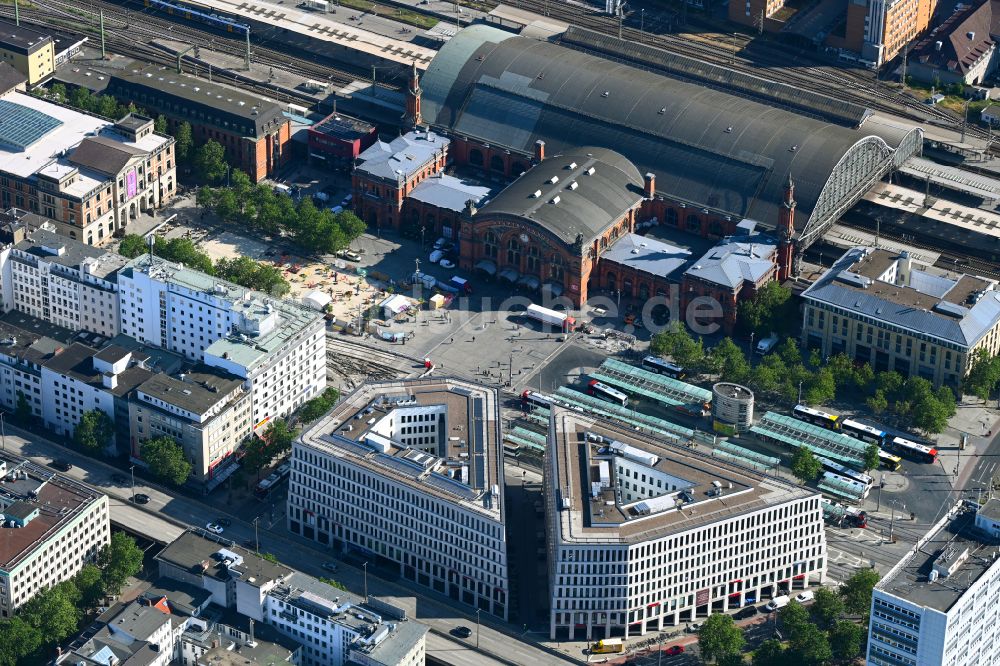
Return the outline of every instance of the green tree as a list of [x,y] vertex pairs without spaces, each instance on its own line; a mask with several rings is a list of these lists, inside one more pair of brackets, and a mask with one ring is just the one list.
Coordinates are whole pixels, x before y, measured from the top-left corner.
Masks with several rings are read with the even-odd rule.
[[843,613],[845,609],[843,601],[838,595],[826,587],[821,587],[815,591],[813,604],[809,608],[809,615],[813,622],[822,629],[826,629],[832,626]]
[[660,356],[669,356],[677,363],[693,371],[700,368],[705,358],[705,353],[701,338],[695,339],[683,324],[676,322],[665,330],[655,334],[652,338],[650,344],[650,352]]
[[827,663],[833,656],[829,641],[825,633],[820,630],[814,625],[807,623],[798,627],[792,633],[789,645],[789,650],[795,659],[794,663],[804,666],[817,666]]
[[781,357],[787,367],[794,367],[803,364],[803,360],[802,353],[796,338],[792,337],[786,337],[784,341],[777,346],[774,353]]
[[114,424],[111,418],[98,408],[83,413],[74,431],[74,442],[77,447],[91,454],[100,453],[112,442],[114,435]]
[[140,446],[140,456],[146,463],[151,473],[160,480],[179,486],[184,484],[190,476],[192,471],[192,464],[186,459],[183,448],[171,437],[163,436],[144,441]]
[[97,113],[102,116],[114,120],[118,120],[118,114],[119,106],[117,100],[109,95],[102,95],[98,97],[99,101],[97,109]]
[[17,399],[14,414],[14,418],[15,422],[21,425],[30,425],[34,420],[34,416],[33,411],[25,395],[22,391],[17,391]]
[[879,573],[873,569],[861,569],[846,580],[838,590],[843,601],[846,612],[855,615],[867,616],[870,609],[873,589],[880,579]]
[[742,629],[736,625],[732,617],[721,613],[717,613],[709,616],[702,626],[699,632],[698,643],[702,656],[707,661],[720,660],[728,655],[739,654],[743,648],[745,640]]
[[67,99],[67,89],[65,85],[61,83],[54,83],[49,90],[49,94],[55,99],[60,102],[65,102]]
[[807,482],[816,481],[822,470],[822,465],[810,449],[803,446],[796,450],[792,461],[791,470],[794,475],[803,482]]
[[779,640],[773,639],[766,639],[757,650],[753,652],[752,659],[753,666],[786,666],[787,662],[784,646]]
[[197,174],[203,181],[215,184],[220,183],[227,177],[228,165],[226,161],[224,147],[219,143],[211,139],[196,148],[194,155],[194,167]]
[[179,163],[186,163],[194,157],[194,143],[192,129],[191,125],[186,121],[177,124],[174,135],[175,141],[175,154],[176,158]]
[[788,377],[789,371],[781,357],[771,353],[763,359],[758,365],[753,368],[749,380],[751,387],[760,392],[767,393],[776,391]]
[[840,660],[847,662],[852,662],[862,655],[866,638],[864,627],[850,621],[843,620],[836,623],[829,633],[829,641],[833,656]]
[[155,241],[154,250],[155,254],[169,261],[177,262],[210,275],[214,275],[214,265],[210,257],[205,253],[200,251],[190,239],[184,238],[174,238],[167,240],[157,236]]
[[80,617],[80,613],[75,606],[66,586],[57,585],[37,594],[25,604],[21,611],[21,617],[30,625],[37,628],[41,635],[44,645],[51,645],[59,642],[76,632]]
[[0,622],[0,666],[16,666],[27,663],[40,663],[29,659],[39,650],[43,643],[43,636],[40,630],[28,622],[22,617],[14,617],[10,619]]
[[772,332],[782,332],[790,330],[794,325],[797,319],[794,315],[794,303],[791,298],[791,291],[777,282],[769,282],[757,292],[754,296],[739,303],[737,311],[737,323],[740,330],[747,334],[753,333],[760,337],[768,335]]
[[318,419],[328,412],[333,406],[339,398],[339,392],[334,388],[330,387],[321,395],[306,402],[302,407],[299,413],[299,417],[303,423],[309,423]]
[[84,607],[93,607],[104,596],[104,588],[103,573],[100,568],[93,564],[85,564],[77,574],[71,579],[73,584],[80,593],[80,604]]
[[136,234],[126,234],[122,239],[118,248],[118,254],[130,258],[134,258],[148,251],[148,243],[140,236]]
[[885,393],[881,390],[877,390],[874,394],[866,399],[866,405],[872,413],[877,415],[881,414],[887,410],[889,405]]
[[261,558],[273,564],[277,564],[279,562],[277,557],[271,553],[266,552],[259,554]]
[[833,401],[836,396],[836,385],[833,374],[828,368],[820,368],[817,372],[811,375],[807,381],[805,379],[803,397],[807,403],[815,405],[821,405]]
[[274,419],[267,427],[264,432],[263,437],[266,441],[269,449],[275,456],[291,450],[292,443],[297,433],[296,429],[292,428],[284,419]]
[[717,661],[718,666],[741,666],[745,663],[743,654],[739,653],[729,654],[720,657]]
[[230,259],[224,258],[217,261],[215,267],[215,274],[222,278],[248,288],[258,290],[274,296],[282,296],[290,292],[290,286],[283,276],[280,270],[272,266],[265,265],[245,256]]
[[778,612],[782,627],[790,634],[796,631],[802,626],[810,623],[810,615],[808,610],[800,603],[793,600]]
[[866,447],[863,462],[866,471],[874,470],[878,468],[880,463],[879,452],[880,454],[880,447],[876,444],[871,444]]
[[244,446],[243,466],[249,472],[254,472],[259,480],[261,470],[268,466],[273,458],[266,441],[258,437],[254,437]]
[[710,357],[713,370],[719,374],[722,380],[740,383],[745,383],[751,375],[751,367],[742,349],[730,338],[726,336],[711,350]]
[[1000,358],[992,356],[985,348],[980,347],[975,351],[971,360],[968,374],[963,382],[963,392],[977,396],[982,400],[988,400],[1000,380]]
[[109,544],[102,547],[98,554],[97,564],[102,573],[104,589],[107,594],[118,595],[128,578],[138,573],[142,569],[143,553],[132,537],[122,532],[113,532]]
[[240,203],[234,191],[230,189],[223,189],[216,192],[213,201],[213,208],[216,214],[224,221],[233,221],[240,212]]
[[165,116],[160,114],[155,118],[154,125],[154,132],[161,134],[166,134],[168,131],[168,124],[167,120]]

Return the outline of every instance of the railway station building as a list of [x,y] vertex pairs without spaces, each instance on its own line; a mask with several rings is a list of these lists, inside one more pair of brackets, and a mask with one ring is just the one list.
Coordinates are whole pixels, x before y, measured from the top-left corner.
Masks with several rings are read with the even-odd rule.
[[824,582],[827,553],[819,493],[774,476],[767,476],[740,465],[617,427],[571,410],[553,406],[545,455],[545,509],[550,593],[550,639],[575,640],[644,635]]
[[388,566],[404,578],[506,620],[509,610],[503,459],[498,396],[494,389],[455,379],[434,378],[365,384],[302,434],[293,446],[287,517],[289,531],[335,551],[362,556],[373,566]]
[[[484,178],[510,182],[545,157],[535,154],[541,140],[548,155],[572,154],[584,146],[615,151],[629,161],[640,175],[655,174],[655,190],[634,214],[638,222],[655,218],[663,225],[719,240],[734,233],[740,221],[750,218],[773,230],[781,225],[787,182],[794,179],[796,206],[791,215],[795,246],[800,250],[815,240],[876,182],[922,148],[922,131],[891,125],[861,106],[783,84],[766,81],[688,57],[574,27],[549,41],[520,37],[484,24],[466,27],[442,47],[411,94],[420,94],[419,120],[432,131],[449,138],[449,163],[480,172]],[[471,241],[485,246],[485,237]]]
[[846,251],[827,272],[802,293],[803,305],[802,345],[820,350],[824,357],[845,353],[860,362],[869,362],[876,371],[893,370],[905,376],[920,376],[940,385],[958,386],[967,373],[974,354],[981,347],[992,356],[1000,353],[1000,294],[995,280],[933,269],[914,262],[906,252],[896,253],[881,249],[858,247]]

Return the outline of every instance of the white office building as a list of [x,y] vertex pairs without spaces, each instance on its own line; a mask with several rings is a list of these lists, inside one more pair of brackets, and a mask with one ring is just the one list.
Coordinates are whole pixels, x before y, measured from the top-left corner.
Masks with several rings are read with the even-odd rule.
[[95,561],[101,548],[110,542],[110,526],[108,497],[86,486],[28,461],[5,457],[0,459],[0,513],[4,518],[0,525],[0,617],[8,618],[40,591],[71,578],[86,564]]
[[551,604],[550,638],[592,639],[659,631],[718,612],[823,582],[826,569],[826,546],[819,494],[792,483],[630,431],[625,431],[567,409],[553,408],[545,460],[546,489],[545,507]]
[[288,526],[294,533],[335,548],[394,563],[404,578],[433,589],[454,599],[504,618],[508,617],[508,577],[505,527],[504,482],[497,396],[493,389],[454,379],[443,378],[369,384],[356,391],[304,433],[294,445],[288,501]]
[[957,503],[875,587],[872,600],[867,657],[868,666],[988,666],[1000,663],[1000,560],[997,555],[1000,544],[1000,500],[991,499],[981,508],[970,502]]
[[118,334],[119,302],[117,291],[117,271],[127,263],[126,258],[43,229],[37,229],[0,256],[4,311],[15,309],[71,330],[86,330],[109,338]]
[[119,274],[121,332],[146,344],[164,348],[224,370],[245,380],[250,396],[253,427],[263,426],[268,420],[286,415],[306,401],[321,393],[326,383],[326,354],[324,321],[321,314],[293,301],[274,298],[149,255],[143,255],[131,261]]

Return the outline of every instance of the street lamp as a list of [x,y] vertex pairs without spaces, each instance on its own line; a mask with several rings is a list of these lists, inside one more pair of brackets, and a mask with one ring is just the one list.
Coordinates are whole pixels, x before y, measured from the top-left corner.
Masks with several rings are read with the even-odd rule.
[[366,561],[363,565],[364,595],[365,600],[369,599],[368,598],[367,571],[368,561]]
[[802,393],[803,381],[799,381],[798,392],[798,400],[797,404],[801,404],[802,402]]
[[643,33],[644,35],[644,17],[645,9],[641,7],[640,20],[640,41],[642,38]]
[[5,442],[4,417],[4,413],[0,410],[0,446],[2,446],[2,449],[5,453],[6,449]]
[[480,617],[481,609],[477,608],[476,613],[476,646],[478,650],[479,648],[480,624]]
[[132,500],[134,504],[136,502],[135,497],[135,485],[134,470],[135,466],[134,464],[130,466],[131,480]]
[[253,521],[255,533],[255,553],[259,554],[260,549],[259,546],[259,521],[262,516],[256,516]]

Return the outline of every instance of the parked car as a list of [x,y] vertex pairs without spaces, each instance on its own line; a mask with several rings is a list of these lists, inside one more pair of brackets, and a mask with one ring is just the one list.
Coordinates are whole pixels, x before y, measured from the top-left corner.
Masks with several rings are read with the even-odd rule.
[[322,568],[330,572],[334,572],[334,573],[338,571],[338,567],[336,563],[332,562],[326,562],[322,564]]
[[432,263],[437,263],[444,258],[444,252],[438,249],[431,252],[429,256],[429,261]]
[[440,237],[434,242],[433,249],[437,250],[442,249],[445,243],[448,242],[446,238]]
[[345,249],[337,253],[337,257],[350,261],[354,262],[358,262],[361,260],[361,256],[357,253],[353,251]]
[[53,468],[63,472],[67,472],[73,468],[73,465],[67,461],[60,459],[56,459],[51,462],[49,466]]
[[132,501],[137,504],[148,504],[150,500],[149,496],[145,494],[140,494],[133,495]]
[[805,603],[814,600],[814,591],[804,591],[796,596],[795,600],[800,603]]
[[733,615],[735,619],[740,620],[750,618],[755,616],[760,612],[756,606],[746,606]]
[[217,524],[211,522],[205,525],[205,529],[216,534],[221,534],[224,532],[224,528]]
[[773,612],[782,608],[788,605],[790,601],[789,597],[786,595],[781,595],[776,597],[766,604],[765,609],[769,612]]
[[449,269],[454,268],[455,264],[450,260],[446,258],[440,260],[439,264],[442,268]]
[[222,517],[216,517],[215,523],[223,527],[228,527],[232,525],[232,521],[228,518]]
[[469,627],[465,626],[459,626],[451,631],[452,634],[460,638],[468,638],[472,635],[472,631]]
[[691,633],[697,633],[701,628],[703,622],[694,622],[687,626],[687,631]]
[[666,654],[669,656],[674,656],[682,654],[686,651],[683,645],[674,645],[666,648]]

